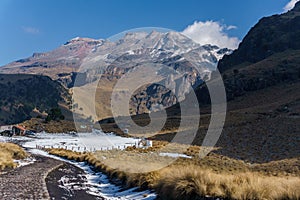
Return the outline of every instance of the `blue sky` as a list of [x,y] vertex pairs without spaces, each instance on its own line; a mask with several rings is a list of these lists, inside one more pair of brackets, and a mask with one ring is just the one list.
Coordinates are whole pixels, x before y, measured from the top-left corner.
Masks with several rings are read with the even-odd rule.
[[254,1],[250,0],[246,1],[236,0],[186,0],[182,1],[170,0],[118,0],[104,1],[78,0],[0,0],[0,66],[18,59],[31,56],[33,52],[42,52],[52,50],[70,39],[75,37],[106,38],[123,31],[130,29],[142,27],[161,27],[171,29],[178,31],[184,31],[190,36],[197,40],[201,43],[206,36],[200,37],[200,33],[207,33],[207,28],[213,27],[221,33],[210,33],[208,41],[214,40],[214,37],[225,36],[229,42],[235,42],[242,39],[248,31],[261,17],[284,12],[284,8],[289,2],[289,0],[266,0]]

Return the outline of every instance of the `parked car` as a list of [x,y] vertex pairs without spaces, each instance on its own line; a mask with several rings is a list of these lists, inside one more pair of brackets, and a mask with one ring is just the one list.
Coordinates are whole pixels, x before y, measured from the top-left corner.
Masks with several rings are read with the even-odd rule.
[[1,136],[5,136],[12,137],[13,135],[12,131],[8,130],[5,130],[1,132],[0,133]]
[[26,136],[34,136],[35,134],[35,132],[31,130],[26,130],[25,133]]

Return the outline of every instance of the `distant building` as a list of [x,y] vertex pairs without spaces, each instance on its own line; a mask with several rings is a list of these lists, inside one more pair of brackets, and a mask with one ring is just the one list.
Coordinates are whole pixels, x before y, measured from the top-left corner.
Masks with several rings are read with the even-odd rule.
[[14,125],[12,128],[12,134],[15,135],[25,135],[26,131],[27,130],[23,127],[19,125]]

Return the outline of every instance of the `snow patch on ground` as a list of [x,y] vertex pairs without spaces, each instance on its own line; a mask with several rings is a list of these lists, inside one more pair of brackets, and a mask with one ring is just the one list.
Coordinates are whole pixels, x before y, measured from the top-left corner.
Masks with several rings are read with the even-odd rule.
[[22,136],[16,136],[10,137],[4,136],[0,136],[0,142],[13,142],[24,141],[28,141],[32,140],[31,138]]
[[166,156],[176,158],[182,157],[183,158],[191,158],[193,157],[184,154],[174,153],[159,153],[160,156]]
[[[39,133],[35,135],[37,136],[29,141],[27,140],[23,146],[27,148],[35,148],[38,146],[49,148],[62,148],[75,151],[81,152],[85,151],[108,150],[114,148],[123,149],[128,146],[132,146],[138,143],[139,141],[138,139],[121,137],[114,134],[107,134],[100,131],[95,131],[92,133],[78,133],[77,135],[67,134],[58,133],[60,134]],[[25,138],[27,137],[22,137]]]
[[16,162],[18,166],[16,167],[22,167],[27,165],[32,164],[36,161],[36,159],[30,157],[20,160],[14,160],[15,164]]

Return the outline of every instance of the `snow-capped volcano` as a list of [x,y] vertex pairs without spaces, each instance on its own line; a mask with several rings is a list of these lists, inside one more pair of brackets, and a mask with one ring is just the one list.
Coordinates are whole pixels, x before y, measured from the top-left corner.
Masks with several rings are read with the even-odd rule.
[[221,49],[216,46],[208,45],[202,46],[189,38],[177,32],[168,32],[164,33],[155,31],[149,32],[151,33],[143,32],[126,33],[122,38],[115,41],[106,40],[95,46],[93,50],[84,60],[79,70],[83,72],[86,70],[94,68],[96,66],[101,68],[106,67],[114,62],[118,57],[127,57],[127,61],[131,61],[135,59],[140,58],[139,62],[146,62],[164,63],[168,62],[169,64],[177,62],[184,63],[182,62],[188,63],[198,69],[200,73],[215,70],[217,65],[218,60],[222,58],[226,54],[230,54],[232,50],[226,49]]
[[113,62],[117,58],[125,54],[130,54],[140,52],[141,49],[152,49],[151,57],[163,60],[169,59],[172,60],[177,61],[176,56],[182,56],[181,60],[186,59],[202,68],[208,68],[204,71],[210,71],[215,68],[218,60],[225,54],[231,53],[231,51],[227,49],[221,49],[215,46],[210,46],[208,45],[202,46],[185,36],[177,32],[168,32],[164,33],[155,31],[149,33],[145,32],[131,32],[127,33],[121,38],[115,41],[111,41],[108,39],[96,39],[76,37],[68,41],[63,45],[51,51],[44,53],[35,53],[30,57],[13,62],[0,68],[0,73],[18,73],[41,74],[50,76],[53,79],[61,79],[63,74],[77,72],[85,59],[97,58],[97,62],[105,66],[106,65]]
[[[127,73],[132,71],[138,65],[147,65],[148,69],[152,67],[158,77],[156,80],[157,84],[166,85],[171,88],[167,89],[158,85],[149,85],[137,94],[131,105],[140,109],[132,108],[133,113],[140,113],[146,110],[153,110],[156,105],[170,106],[179,101],[183,100],[191,87],[194,88],[204,81],[209,80],[211,71],[216,69],[218,61],[223,55],[231,53],[231,50],[225,49],[221,49],[217,46],[207,45],[202,46],[191,39],[177,32],[161,32],[154,31],[150,32],[129,32],[116,38],[101,39],[81,38],[78,37],[70,40],[56,49],[45,53],[35,53],[30,57],[13,62],[0,68],[0,73],[15,74],[15,73],[36,74],[46,75],[70,88],[76,86],[80,87],[97,81],[103,74],[107,79],[106,83],[114,84],[123,76]],[[136,76],[136,80],[148,74],[147,69]],[[99,103],[103,105],[107,104],[106,100]],[[106,88],[106,91],[114,89],[112,88]],[[145,90],[147,98],[144,95]]]

